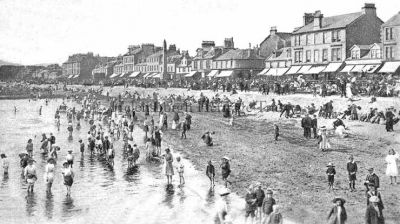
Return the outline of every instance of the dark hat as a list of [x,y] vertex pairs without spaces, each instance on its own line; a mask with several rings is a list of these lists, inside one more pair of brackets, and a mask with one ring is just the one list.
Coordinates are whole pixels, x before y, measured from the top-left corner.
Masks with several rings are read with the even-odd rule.
[[337,197],[338,198],[334,198],[332,202],[335,203],[338,201],[341,201],[342,205],[344,205],[346,201],[344,199]]
[[47,163],[55,163],[56,162],[54,158],[49,158],[47,161]]
[[266,192],[266,194],[273,194],[273,191],[270,189],[269,188]]
[[375,169],[371,167],[367,169],[369,170],[367,171],[373,171]]

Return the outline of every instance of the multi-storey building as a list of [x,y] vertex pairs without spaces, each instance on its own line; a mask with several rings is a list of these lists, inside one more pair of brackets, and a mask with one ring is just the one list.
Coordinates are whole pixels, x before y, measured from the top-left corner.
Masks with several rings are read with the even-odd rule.
[[381,33],[382,49],[382,55],[385,62],[384,66],[378,71],[384,73],[400,73],[400,12],[399,12],[382,25]]
[[98,79],[106,78],[110,78],[114,71],[114,67],[117,63],[117,61],[111,61],[104,64],[100,64],[95,67],[92,71],[93,78]]
[[151,55],[154,54],[157,49],[154,45],[155,44],[143,44],[141,45],[132,45],[128,47],[128,51],[122,58],[123,68],[123,72],[120,76],[126,76],[135,71],[135,65],[138,64],[146,62],[146,58]]
[[[319,11],[312,13],[305,13],[303,20],[303,26],[296,29],[292,34],[291,40],[292,52],[292,65],[297,67],[304,66],[297,71],[300,74],[317,74],[323,72],[336,72],[344,61],[351,56],[351,48],[355,45],[369,45],[380,42],[380,28],[383,23],[381,19],[377,17],[375,4],[365,4],[362,11],[348,14],[326,17]],[[329,63],[335,63],[331,66],[325,66]]]
[[273,53],[282,48],[290,47],[291,45],[291,33],[285,32],[278,32],[276,26],[272,26],[270,30],[270,34],[262,41],[259,47],[260,49],[260,55],[265,58],[269,58]]
[[197,49],[196,51],[196,55],[193,59],[192,64],[192,71],[196,71],[201,73],[203,78],[207,74],[212,76],[216,75],[217,70],[215,70],[211,72],[212,68],[213,60],[230,50],[234,49],[234,43],[233,38],[225,38],[224,42],[224,46],[215,46],[215,42],[213,41],[203,41],[202,43],[202,47]]
[[370,73],[375,73],[382,63],[382,51],[380,43],[376,43],[369,45],[355,45],[349,49],[351,53],[349,57],[345,60],[345,65],[341,71],[343,72],[352,73],[366,74],[367,73],[372,74]]
[[[177,51],[176,45],[170,45],[168,49],[166,49],[166,47],[161,48],[157,48],[160,49],[146,58],[146,63],[144,64],[140,64],[136,67],[137,71],[144,70],[142,69],[146,70],[146,74],[142,77],[147,78],[158,78],[169,79],[172,73],[175,73],[175,65],[171,65],[174,63],[168,64],[168,60],[172,60],[171,57],[176,57],[174,56],[180,57],[180,53],[178,49]],[[163,74],[167,75],[169,77],[163,77]],[[165,58],[167,63],[165,65],[164,62]],[[166,69],[166,71],[164,74],[164,69]]]
[[230,77],[246,78],[246,79],[251,77],[251,75],[260,72],[264,67],[264,62],[265,58],[263,58],[257,54],[257,49],[247,49],[233,49],[228,51],[215,59],[212,64],[212,70],[217,70],[220,72],[216,76],[217,78]]
[[180,59],[180,63],[177,67],[176,75],[174,80],[181,79],[186,76],[187,77],[192,77],[197,74],[196,73],[192,73],[192,59],[189,55],[188,51],[182,51],[181,57]]
[[63,75],[68,77],[68,78],[91,79],[92,77],[92,71],[95,67],[98,64],[105,63],[109,60],[114,59],[116,58],[101,57],[97,55],[95,56],[90,52],[86,54],[75,54],[69,57],[67,61],[63,63],[62,67],[63,71]]

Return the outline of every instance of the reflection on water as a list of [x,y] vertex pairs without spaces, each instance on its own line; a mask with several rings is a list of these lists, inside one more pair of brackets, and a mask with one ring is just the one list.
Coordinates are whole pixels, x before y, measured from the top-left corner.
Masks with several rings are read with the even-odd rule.
[[[173,178],[173,185],[165,186],[166,179],[162,172],[162,164],[156,163],[149,164],[141,157],[138,162],[138,166],[128,169],[127,160],[122,151],[122,141],[114,142],[115,154],[115,162],[114,167],[110,167],[103,158],[96,155],[91,155],[87,147],[86,135],[89,128],[86,121],[81,122],[81,130],[73,130],[72,138],[68,136],[66,114],[61,114],[61,122],[60,131],[55,123],[54,118],[55,109],[62,101],[51,100],[47,107],[43,101],[28,102],[28,100],[6,100],[0,102],[0,117],[6,122],[0,122],[0,141],[2,145],[2,152],[6,153],[10,161],[9,177],[3,177],[0,186],[0,216],[3,223],[47,223],[50,219],[52,222],[83,223],[90,219],[92,223],[172,223],[176,224],[185,223],[208,223],[212,221],[209,216],[215,199],[213,192],[208,192],[209,186],[207,181],[192,168],[189,164],[185,164],[185,174],[186,184],[180,188],[176,188],[179,183],[179,178],[176,174]],[[56,136],[56,143],[61,149],[58,153],[57,163],[55,169],[55,178],[52,188],[52,194],[46,194],[46,184],[43,178],[47,156],[40,153],[41,139],[42,132],[48,136],[51,131]],[[18,154],[24,152],[26,144],[28,138],[33,138],[35,163],[38,178],[32,195],[27,193],[27,184],[21,176],[22,170],[20,166]],[[61,174],[62,164],[66,157],[68,149],[73,149],[75,163],[73,168],[75,175],[74,183],[72,187],[72,197],[67,197]],[[134,141],[142,151],[141,155],[145,155],[143,142],[144,134],[136,125],[134,131]],[[77,139],[83,139],[85,146],[85,152],[81,155]],[[38,112],[39,106],[43,106],[41,117]],[[13,108],[16,104],[19,112],[14,113]],[[79,106],[71,102],[66,102],[70,106]]]
[[36,203],[37,197],[35,193],[30,193],[25,196],[26,201],[26,210],[27,216],[33,216],[36,211],[36,209],[37,201]]
[[50,219],[54,218],[53,217],[54,207],[54,198],[52,193],[48,193],[46,194],[45,207],[45,216]]

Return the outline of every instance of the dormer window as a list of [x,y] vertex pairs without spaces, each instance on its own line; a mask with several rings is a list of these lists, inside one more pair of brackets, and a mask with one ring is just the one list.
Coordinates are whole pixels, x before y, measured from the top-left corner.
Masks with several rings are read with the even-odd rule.
[[360,59],[360,50],[356,49],[357,50],[353,50],[351,53],[351,58],[354,59]]

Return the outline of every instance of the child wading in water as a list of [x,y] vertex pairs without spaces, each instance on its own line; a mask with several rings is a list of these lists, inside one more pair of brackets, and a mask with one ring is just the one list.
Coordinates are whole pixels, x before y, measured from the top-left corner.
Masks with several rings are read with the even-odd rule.
[[334,190],[333,186],[334,184],[334,176],[336,173],[336,171],[332,163],[329,163],[327,167],[328,167],[327,171],[326,171],[328,178],[328,180],[329,192],[331,189]]
[[3,153],[1,155],[2,162],[2,166],[4,171],[4,176],[7,176],[8,175],[9,163],[7,156]]
[[185,184],[185,180],[183,175],[184,173],[184,166],[182,162],[181,163],[181,158],[179,157],[176,158],[177,161],[176,168],[179,175],[180,180],[180,184],[181,186]]

